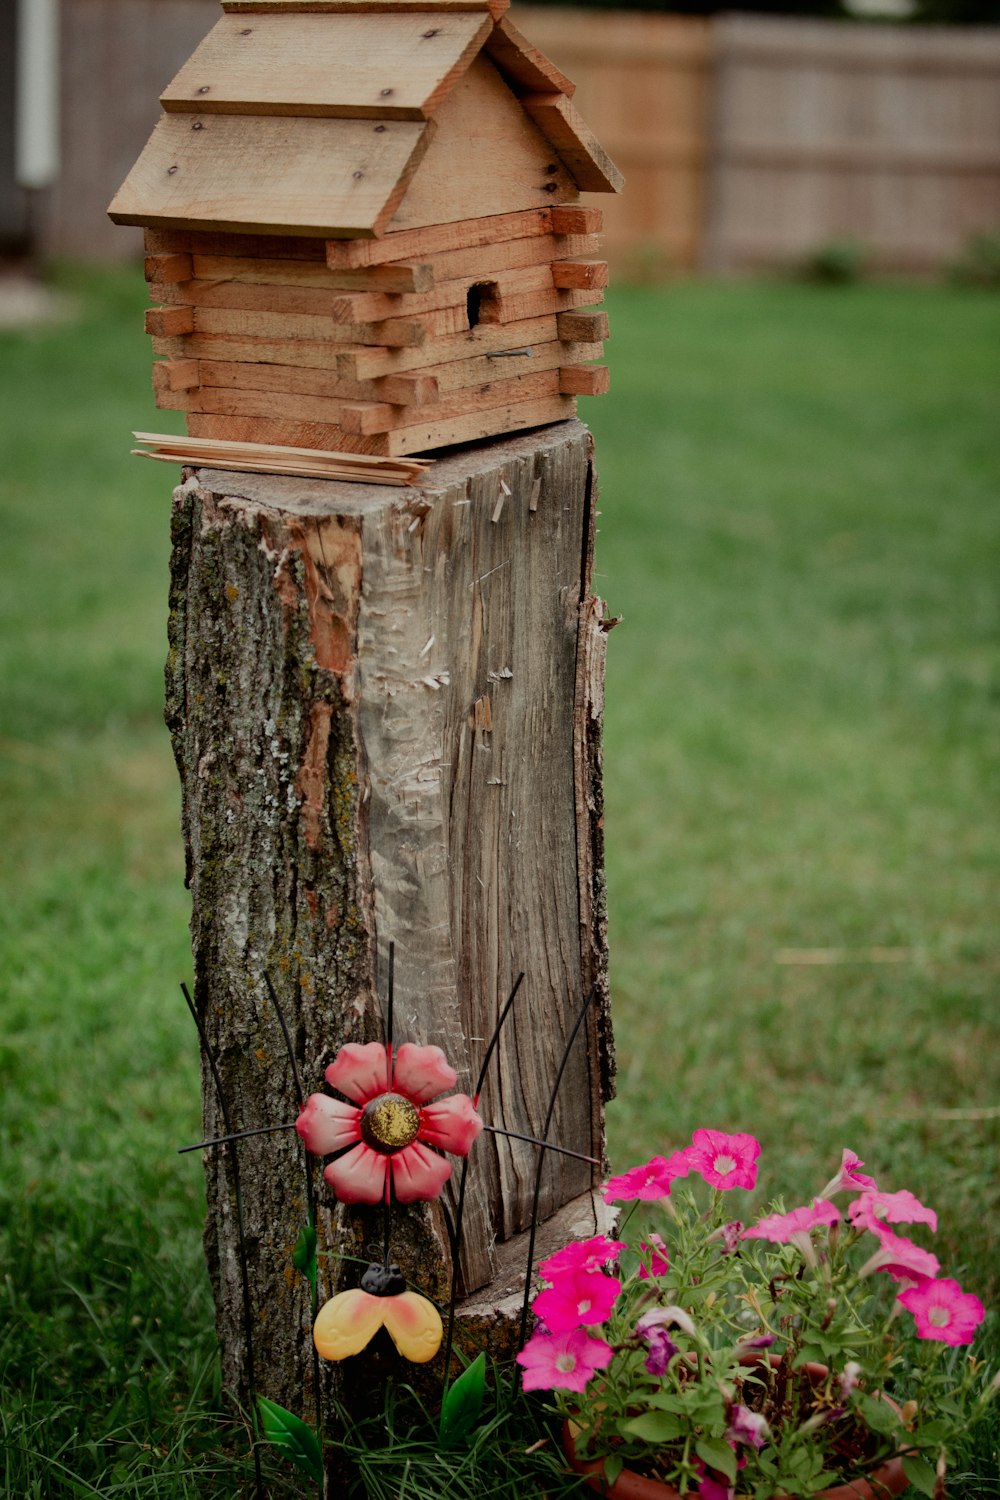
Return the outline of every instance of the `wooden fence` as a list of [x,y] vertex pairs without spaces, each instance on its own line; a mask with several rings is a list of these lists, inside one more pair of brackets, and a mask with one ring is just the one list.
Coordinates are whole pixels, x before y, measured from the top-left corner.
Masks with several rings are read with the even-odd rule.
[[142,255],[142,231],[117,227],[106,216],[106,207],[133,164],[160,115],[159,97],[166,85],[222,13],[217,0],[61,0],[61,26],[60,175],[46,206],[44,248],[48,254],[89,260],[121,259]]
[[890,270],[927,272],[959,253],[976,232],[1000,232],[1000,29],[950,30],[863,26],[723,15],[713,27],[714,70],[710,184],[702,266],[715,271],[754,269],[796,261],[825,242],[850,235],[870,251],[876,264]]
[[574,102],[626,178],[626,190],[616,199],[601,194],[600,205],[605,219],[607,254],[618,272],[646,277],[698,266],[700,260],[706,204],[711,35],[712,23],[705,19],[623,11],[586,11],[514,5],[511,19],[578,85]]
[[[659,14],[514,6],[513,19],[576,82],[578,107],[627,177],[625,193],[613,202],[602,194],[608,254],[618,274],[654,276],[673,270],[737,271],[785,265],[836,238],[852,236],[871,249],[884,269],[925,272],[956,256],[975,233],[1000,233],[1000,28],[933,30],[734,15],[707,20]],[[50,197],[45,250],[98,260],[138,254],[138,233],[110,225],[105,207],[138,154],[159,114],[158,94],[220,14],[217,0],[63,0],[62,175]]]

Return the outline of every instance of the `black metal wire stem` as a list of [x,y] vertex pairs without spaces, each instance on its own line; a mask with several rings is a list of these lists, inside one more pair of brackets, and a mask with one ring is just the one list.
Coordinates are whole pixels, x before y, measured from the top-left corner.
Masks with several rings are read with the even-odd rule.
[[[545,1156],[543,1151],[539,1156],[536,1168],[524,1290],[518,1345],[521,1349],[525,1342],[530,1304],[531,1280],[538,1221],[538,1209]],[[595,981],[578,1015],[564,1049],[550,1095],[545,1121],[541,1134],[541,1140],[546,1143],[553,1116],[559,1087],[573,1046],[597,993],[597,982]],[[519,1381],[519,1370],[515,1378],[515,1390]]]
[[[447,1393],[450,1380],[450,1370],[458,1292],[459,1264],[463,1229],[465,1198],[469,1161],[468,1154],[463,1160],[459,1183],[459,1189],[454,1226],[451,1233],[452,1271],[443,1375],[443,1398]],[[502,1028],[513,1006],[525,976],[523,970],[518,975],[500,1014],[484,1056],[473,1097],[473,1105],[477,1106],[484,1084],[487,1070],[499,1041]]]

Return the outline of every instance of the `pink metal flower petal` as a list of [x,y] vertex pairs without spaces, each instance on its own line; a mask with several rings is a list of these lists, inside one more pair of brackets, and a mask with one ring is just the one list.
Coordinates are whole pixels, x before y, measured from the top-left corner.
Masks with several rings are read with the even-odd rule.
[[405,1203],[436,1198],[451,1175],[451,1167],[449,1163],[416,1141],[391,1158],[379,1158],[384,1162],[391,1161],[392,1183],[395,1195],[399,1202]]
[[456,1094],[420,1109],[419,1140],[449,1152],[465,1156],[483,1129],[483,1123],[470,1098],[463,1094]]
[[363,1105],[377,1095],[386,1091],[388,1087],[388,1068],[386,1048],[379,1042],[364,1044],[347,1043],[340,1050],[325,1074],[328,1083],[356,1104]]
[[412,1099],[417,1104],[426,1104],[438,1095],[455,1086],[457,1074],[448,1062],[442,1049],[434,1045],[422,1046],[411,1043],[404,1043],[396,1050],[393,1062],[393,1076],[392,1087]]
[[345,1203],[377,1203],[383,1200],[386,1184],[386,1175],[390,1157],[373,1151],[365,1142],[359,1142],[354,1148],[325,1167],[323,1176],[339,1200]]
[[360,1139],[360,1112],[357,1107],[321,1094],[311,1094],[296,1121],[296,1129],[308,1151],[318,1155],[327,1155],[351,1145]]

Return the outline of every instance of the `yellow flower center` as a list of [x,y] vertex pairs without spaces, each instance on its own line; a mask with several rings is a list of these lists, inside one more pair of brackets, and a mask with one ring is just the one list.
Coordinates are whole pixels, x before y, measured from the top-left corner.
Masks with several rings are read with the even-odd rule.
[[950,1319],[950,1315],[947,1309],[939,1306],[933,1306],[928,1315],[928,1319],[932,1326],[940,1328],[948,1326]]
[[412,1101],[403,1095],[395,1093],[385,1093],[369,1101],[362,1113],[360,1124],[361,1134],[366,1143],[375,1150],[383,1154],[390,1154],[400,1151],[412,1143],[417,1137],[419,1129],[419,1111]]

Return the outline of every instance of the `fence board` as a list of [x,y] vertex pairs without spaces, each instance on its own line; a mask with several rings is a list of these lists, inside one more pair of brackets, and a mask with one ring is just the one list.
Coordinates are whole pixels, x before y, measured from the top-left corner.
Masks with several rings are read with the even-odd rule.
[[714,271],[737,271],[792,263],[832,239],[850,236],[866,246],[882,269],[927,272],[958,253],[973,234],[998,230],[1000,218],[1000,33],[992,29],[944,30],[860,26],[748,16],[722,16],[714,24],[715,66],[709,207],[704,265]]
[[61,0],[61,167],[59,180],[50,193],[43,231],[43,250],[48,254],[90,260],[118,260],[142,255],[142,231],[117,227],[107,219],[105,208],[134,163],[161,113],[158,101],[161,92],[219,16],[218,0]]
[[616,199],[604,194],[599,201],[604,214],[606,255],[618,274],[693,268],[698,262],[704,214],[710,23],[700,18],[626,12],[603,12],[515,6],[511,12],[516,25],[578,85],[573,101],[627,180],[624,192]]

